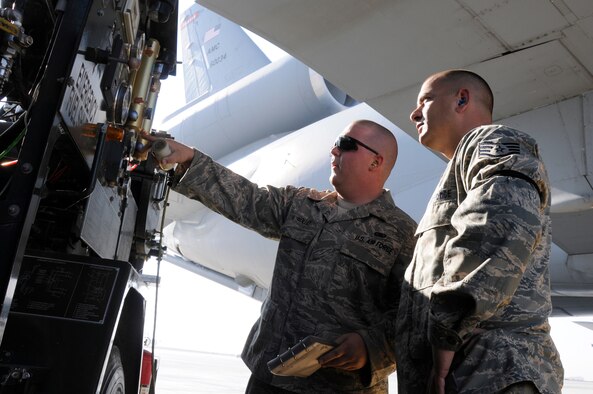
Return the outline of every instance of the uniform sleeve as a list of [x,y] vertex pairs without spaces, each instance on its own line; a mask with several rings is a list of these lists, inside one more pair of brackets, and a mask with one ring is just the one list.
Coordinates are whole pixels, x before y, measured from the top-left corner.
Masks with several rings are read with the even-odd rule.
[[[475,151],[469,150],[465,152],[465,161],[458,172],[464,176],[457,182],[463,184],[467,194],[451,218],[455,236],[446,245],[444,259],[444,274],[434,286],[430,301],[429,336],[431,344],[438,348],[456,351],[479,323],[488,319],[510,302],[520,282],[530,260],[530,256],[541,241],[547,201],[545,178],[541,161],[526,150],[516,154],[491,154],[476,144]],[[494,141],[495,146],[502,142]]]
[[416,241],[414,231],[416,226],[415,222],[401,220],[399,224],[401,232],[400,247],[396,254],[395,261],[390,272],[385,292],[380,296],[384,301],[384,312],[381,320],[377,322],[366,330],[359,331],[365,342],[369,356],[368,368],[362,369],[362,382],[367,386],[373,386],[393,372],[393,368],[396,361],[395,356],[396,323],[403,278],[405,270],[411,261]]
[[190,198],[197,200],[212,210],[245,227],[255,231],[268,238],[279,239],[280,235],[280,228],[283,222],[291,200],[297,189],[289,187],[285,188],[276,188],[271,186],[261,187],[215,162],[208,156],[200,152],[196,151],[191,165],[174,187],[174,190]]

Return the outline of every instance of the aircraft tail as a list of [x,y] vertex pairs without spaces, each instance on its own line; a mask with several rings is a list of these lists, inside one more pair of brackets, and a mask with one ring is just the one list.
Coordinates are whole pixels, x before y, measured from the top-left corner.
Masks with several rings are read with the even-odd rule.
[[271,62],[258,46],[251,39],[241,27],[198,4],[194,4],[183,13],[180,24],[186,103],[200,101]]

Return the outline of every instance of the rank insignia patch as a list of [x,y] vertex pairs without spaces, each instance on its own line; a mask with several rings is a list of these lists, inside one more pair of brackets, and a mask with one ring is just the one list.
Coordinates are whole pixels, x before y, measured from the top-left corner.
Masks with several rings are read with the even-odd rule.
[[487,142],[479,142],[479,157],[501,157],[513,154],[519,154],[521,151],[519,143],[513,142],[501,142],[497,143]]

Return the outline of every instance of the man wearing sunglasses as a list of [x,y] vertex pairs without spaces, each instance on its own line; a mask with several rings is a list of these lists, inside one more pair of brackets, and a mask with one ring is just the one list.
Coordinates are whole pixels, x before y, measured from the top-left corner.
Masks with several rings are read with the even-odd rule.
[[[388,393],[388,377],[395,369],[394,347],[394,328],[403,273],[412,256],[416,223],[395,205],[390,193],[383,187],[397,159],[397,141],[389,130],[372,121],[360,120],[349,125],[331,148],[331,168],[330,181],[336,191],[320,191],[304,187],[260,187],[220,165],[201,152],[170,140],[171,155],[161,160],[161,164],[179,163],[178,170],[180,178],[174,190],[200,202],[230,219],[269,238],[280,239],[271,286],[259,318],[248,337],[241,357],[253,373],[245,393]],[[337,347],[318,358],[322,368],[306,378],[271,375],[266,363],[308,335],[314,335],[336,343]]]

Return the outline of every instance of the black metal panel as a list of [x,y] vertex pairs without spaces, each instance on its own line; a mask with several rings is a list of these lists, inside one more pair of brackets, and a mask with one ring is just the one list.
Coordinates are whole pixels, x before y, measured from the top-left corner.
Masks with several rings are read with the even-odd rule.
[[[8,101],[17,102],[25,115],[5,115],[0,108],[0,159],[16,159],[17,164],[0,170],[0,349],[0,393],[94,393],[100,385],[111,347],[118,346],[126,378],[126,392],[137,392],[142,355],[145,298],[137,291],[138,273],[152,247],[162,211],[162,196],[168,187],[166,176],[156,177],[154,163],[139,162],[143,158],[134,156],[138,129],[127,127],[127,96],[120,97],[120,87],[142,86],[159,73],[145,68],[136,73],[131,71],[144,44],[143,36],[161,41],[161,61],[166,74],[174,72],[176,43],[176,11],[167,24],[148,22],[148,0],[122,1],[88,0],[64,1],[25,0],[14,2],[2,2],[2,6],[22,7],[24,31],[34,37],[34,45],[15,54],[15,78],[4,85]],[[132,43],[142,43],[134,51]],[[130,13],[121,8],[131,7]]]
[[[123,348],[131,380],[128,386],[132,390],[134,377],[139,377],[139,361],[142,355],[142,335],[128,335],[130,330],[138,330],[138,323],[141,333],[144,310],[143,298],[136,292],[139,278],[129,263],[99,259],[47,254],[43,256],[25,256],[13,304],[13,309],[10,313],[3,343],[0,347],[0,381],[8,382],[5,387],[19,387],[25,393],[93,393],[98,386],[103,368],[118,328],[125,333],[120,341]],[[21,379],[7,378],[11,374],[18,377],[20,372]],[[132,338],[132,344],[122,338]],[[132,301],[124,302],[127,296]],[[121,316],[122,328],[118,324]],[[21,377],[26,373],[26,380]]]
[[[9,283],[18,273],[31,225],[37,212],[41,190],[36,190],[45,178],[50,154],[53,144],[61,132],[56,118],[56,114],[78,46],[92,1],[79,0],[66,2],[66,7],[58,23],[52,47],[48,48],[46,66],[38,89],[39,95],[30,109],[27,131],[19,157],[19,164],[15,171],[21,172],[16,176],[12,177],[10,187],[6,192],[6,198],[0,200],[0,238],[2,242],[2,253],[0,257],[0,297],[4,299],[0,319],[6,319],[12,296]],[[0,324],[0,338],[2,338],[4,324]]]

